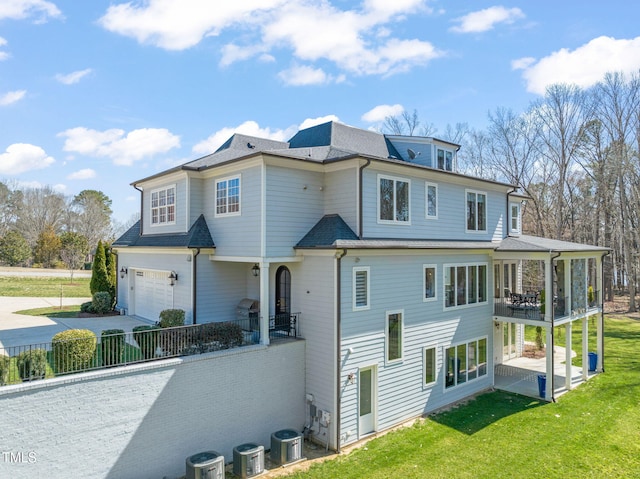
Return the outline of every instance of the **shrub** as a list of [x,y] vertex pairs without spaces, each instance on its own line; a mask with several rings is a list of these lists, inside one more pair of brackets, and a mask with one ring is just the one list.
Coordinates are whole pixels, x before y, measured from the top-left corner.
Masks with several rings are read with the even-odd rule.
[[32,349],[24,351],[17,356],[16,363],[20,377],[24,380],[43,379],[46,373],[47,357],[46,349]]
[[56,334],[52,339],[52,347],[54,362],[54,368],[57,373],[64,373],[78,371],[86,369],[90,365],[95,353],[96,347],[96,336],[92,331],[84,329],[71,329]]
[[5,385],[7,382],[9,374],[10,366],[11,361],[9,356],[0,353],[0,386]]
[[140,326],[133,327],[133,337],[138,344],[144,360],[154,358],[158,343],[158,330],[157,326],[144,325]]
[[544,347],[544,343],[542,335],[542,327],[537,325],[535,331],[536,329],[535,343],[538,350],[542,350]]
[[226,349],[241,346],[243,342],[243,333],[241,328],[238,324],[230,322],[221,322],[217,323],[213,323],[213,337],[220,345],[222,349]]
[[104,314],[110,312],[112,309],[112,301],[111,296],[108,292],[104,291],[101,291],[94,293],[92,303],[93,308],[97,314]]
[[112,366],[120,364],[123,362],[125,347],[125,332],[121,329],[110,329],[101,331],[101,344],[102,362],[103,366]]
[[161,311],[160,316],[160,320],[158,324],[161,328],[167,328],[179,326],[184,326],[185,314],[184,310],[178,309],[168,309]]
[[93,308],[93,304],[90,300],[89,302],[85,302],[81,304],[80,309],[81,312],[86,313],[95,313],[95,309]]
[[90,290],[92,294],[103,291],[107,293],[110,289],[110,285],[106,265],[106,257],[104,247],[102,241],[99,241],[96,248],[92,270],[92,274],[90,282]]

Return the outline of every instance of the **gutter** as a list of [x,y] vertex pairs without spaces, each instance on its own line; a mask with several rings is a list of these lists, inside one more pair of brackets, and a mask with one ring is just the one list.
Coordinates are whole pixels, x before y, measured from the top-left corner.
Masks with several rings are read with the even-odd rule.
[[358,236],[359,240],[363,240],[363,170],[371,164],[371,159],[367,159],[365,164],[360,167],[359,170],[358,186],[359,190],[358,207],[359,222],[358,229]]
[[140,193],[140,236],[144,235],[143,234],[143,223],[144,225],[143,216],[144,209],[143,206],[143,190],[139,188],[138,188],[136,184],[133,184],[134,189],[138,190]]
[[336,409],[335,416],[336,440],[336,452],[340,454],[340,431],[341,409],[341,396],[340,392],[341,388],[341,317],[341,259],[347,255],[347,249],[337,250],[335,255],[336,261],[336,329],[336,380]]

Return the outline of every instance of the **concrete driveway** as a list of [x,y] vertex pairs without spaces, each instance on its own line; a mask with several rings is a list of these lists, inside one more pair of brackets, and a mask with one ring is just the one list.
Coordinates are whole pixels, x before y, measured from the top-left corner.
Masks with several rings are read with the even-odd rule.
[[[30,316],[14,314],[15,311],[38,308],[60,306],[60,298],[5,297],[0,297],[0,351],[14,355],[10,348],[33,344],[41,344],[40,348],[45,347],[45,343],[49,343],[56,333],[69,329],[90,329],[99,338],[102,330],[111,329],[121,329],[127,332],[132,331],[133,327],[150,323],[128,316],[112,316],[96,318],[51,318],[43,316]],[[63,305],[72,305],[90,301],[90,298],[63,298]]]

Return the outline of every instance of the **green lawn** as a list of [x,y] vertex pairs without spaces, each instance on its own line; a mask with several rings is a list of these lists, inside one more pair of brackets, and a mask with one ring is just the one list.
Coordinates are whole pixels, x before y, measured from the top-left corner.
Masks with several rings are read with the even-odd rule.
[[71,282],[69,277],[31,277],[9,276],[0,276],[0,296],[19,297],[19,296],[32,297],[60,297],[60,295],[69,298],[71,297],[76,298],[91,297],[90,288],[89,289],[90,278],[84,277],[74,277],[73,282]]
[[47,307],[16,311],[15,314],[19,314],[31,316],[44,316],[52,318],[73,318],[77,317],[80,310],[81,305],[67,305],[69,306],[57,307]]
[[[395,431],[369,442],[365,446],[337,459],[312,466],[309,472],[292,474],[290,478],[318,479],[465,478],[623,478],[640,477],[640,336],[640,322],[620,317],[607,317],[605,328],[606,340],[605,372],[560,398],[557,403],[545,403],[532,398],[501,392],[486,393],[465,404],[421,421],[411,427]],[[590,341],[595,344],[595,326],[591,330]],[[574,336],[574,347],[580,343]]]

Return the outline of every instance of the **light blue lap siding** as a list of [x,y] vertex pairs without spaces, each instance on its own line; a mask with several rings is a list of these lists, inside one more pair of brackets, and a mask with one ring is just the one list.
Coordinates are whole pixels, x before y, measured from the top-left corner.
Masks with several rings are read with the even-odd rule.
[[[159,184],[152,186],[145,186],[143,192],[143,210],[142,214],[143,224],[143,231],[145,235],[154,234],[181,233],[187,232],[192,223],[187,225],[188,220],[187,203],[187,182],[185,176],[179,179],[169,180],[165,183]],[[170,224],[151,224],[151,192],[164,189],[175,185],[175,221]]]
[[[342,396],[341,431],[345,438],[348,431],[352,433],[346,442],[357,440],[358,420],[357,381],[350,385],[348,377],[351,372],[357,376],[358,368],[376,365],[378,370],[377,399],[377,430],[387,429],[405,420],[439,408],[490,386],[492,379],[492,307],[490,302],[458,309],[445,308],[442,299],[443,264],[487,263],[487,292],[491,292],[491,261],[489,255],[437,252],[411,255],[367,256],[366,252],[351,251],[343,260],[342,293],[342,349],[343,366],[341,373],[342,383],[346,385]],[[444,390],[443,352],[446,347],[482,337],[487,339],[487,375],[450,389]],[[385,361],[385,323],[387,311],[403,310],[403,360],[390,364]],[[371,297],[371,309],[362,311],[352,311],[352,270],[355,265],[370,267]],[[427,387],[423,386],[423,348],[429,346],[436,347],[437,379],[434,385]],[[423,264],[435,265],[439,300],[432,302],[423,302]]]
[[324,202],[325,206],[324,211],[324,215],[333,214],[339,214],[346,223],[354,232],[358,232],[358,191],[357,187],[358,181],[358,168],[352,168],[354,169],[344,170],[324,174]]

